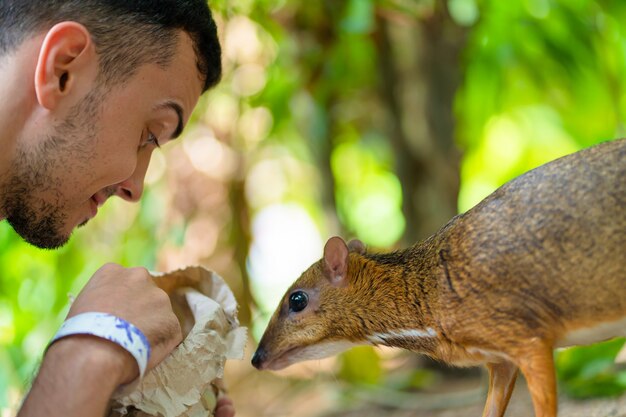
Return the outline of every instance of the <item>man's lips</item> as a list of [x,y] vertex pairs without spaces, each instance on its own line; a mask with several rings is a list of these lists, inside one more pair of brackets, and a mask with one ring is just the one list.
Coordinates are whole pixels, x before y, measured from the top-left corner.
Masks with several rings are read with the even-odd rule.
[[90,198],[91,212],[90,218],[94,218],[97,214],[98,210],[98,208],[104,204],[107,198],[108,197],[104,195],[99,192],[95,194]]
[[107,199],[107,196],[102,194],[99,192],[95,194],[90,198],[96,203],[97,208],[103,205]]
[[90,205],[91,211],[89,219],[94,218],[97,214],[98,209],[99,205],[96,199],[95,199],[93,195],[90,200]]

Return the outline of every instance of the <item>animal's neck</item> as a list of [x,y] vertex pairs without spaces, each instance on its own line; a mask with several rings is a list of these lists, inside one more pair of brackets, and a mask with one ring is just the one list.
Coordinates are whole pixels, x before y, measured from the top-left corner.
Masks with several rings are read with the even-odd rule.
[[435,307],[431,301],[437,298],[438,290],[436,276],[436,251],[432,238],[406,249],[390,253],[378,254],[371,254],[355,257],[358,272],[354,278],[353,284],[359,293],[360,299],[366,299],[372,310],[382,312],[376,318],[380,332],[398,331],[407,334],[416,334],[427,331],[433,324],[433,308]]
[[355,258],[360,265],[360,273],[354,284],[360,287],[359,299],[367,299],[368,306],[378,313],[369,316],[372,324],[367,332],[367,339],[370,343],[403,348],[424,353],[434,357],[440,356],[442,344],[446,344],[442,336],[442,330],[438,322],[440,304],[439,299],[440,295],[439,280],[441,273],[440,250],[445,244],[445,236],[436,235],[409,248],[390,253],[378,254],[368,254]]

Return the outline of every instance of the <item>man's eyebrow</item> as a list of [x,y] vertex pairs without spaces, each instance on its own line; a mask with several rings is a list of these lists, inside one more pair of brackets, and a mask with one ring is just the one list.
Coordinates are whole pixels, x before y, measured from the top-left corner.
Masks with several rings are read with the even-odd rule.
[[183,110],[181,106],[176,102],[172,101],[168,101],[157,107],[162,108],[168,108],[174,111],[177,115],[178,121],[177,126],[170,139],[174,139],[179,137],[183,130]]

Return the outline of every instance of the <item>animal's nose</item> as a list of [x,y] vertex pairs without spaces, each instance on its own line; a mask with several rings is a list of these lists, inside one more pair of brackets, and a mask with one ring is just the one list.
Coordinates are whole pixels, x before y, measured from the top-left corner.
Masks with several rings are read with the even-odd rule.
[[252,361],[252,365],[256,368],[260,370],[264,361],[266,360],[267,354],[264,348],[263,347],[259,347],[253,356]]

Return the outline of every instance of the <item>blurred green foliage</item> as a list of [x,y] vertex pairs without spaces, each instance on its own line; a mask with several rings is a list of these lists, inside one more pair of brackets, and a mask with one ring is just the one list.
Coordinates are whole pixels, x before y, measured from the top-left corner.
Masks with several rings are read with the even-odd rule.
[[[224,44],[225,76],[219,87],[200,101],[183,141],[153,159],[147,189],[141,204],[134,207],[120,201],[109,202],[94,221],[79,231],[67,246],[55,252],[37,250],[23,243],[4,222],[0,224],[0,410],[16,407],[48,341],[62,321],[67,310],[68,292],[75,295],[102,263],[111,262],[160,269],[201,262],[220,271],[227,278],[235,274],[234,260],[237,251],[232,234],[241,229],[252,234],[229,190],[244,178],[245,204],[253,221],[263,209],[276,204],[294,203],[303,207],[325,237],[337,225],[374,247],[393,247],[407,230],[402,208],[403,184],[394,170],[398,157],[380,120],[384,112],[381,95],[379,19],[389,19],[395,31],[420,25],[439,7],[447,7],[453,24],[466,30],[462,55],[462,78],[455,102],[455,140],[462,153],[458,210],[465,211],[504,182],[549,160],[623,134],[626,117],[626,32],[626,2],[615,0],[361,0],[302,2],[294,0],[249,0],[234,2],[212,0]],[[612,362],[624,341],[620,340],[556,352],[557,373],[566,392],[572,396],[615,395],[626,391],[626,371],[618,369]],[[341,358],[339,377],[352,382],[382,383],[385,376],[377,355],[368,348],[353,350]],[[419,386],[431,377],[419,371],[404,384]],[[423,124],[417,115],[406,122],[417,127]],[[394,44],[402,62],[405,44]],[[266,319],[268,312],[262,308],[256,313]],[[255,294],[257,299],[269,298],[268,294]],[[237,288],[239,280],[228,281]]]
[[623,135],[626,110],[624,97],[626,58],[626,31],[620,23],[625,17],[626,3],[618,1],[581,1],[520,0],[507,2],[483,1],[480,18],[473,30],[464,54],[467,64],[464,83],[457,100],[458,127],[457,132],[459,142],[466,150],[462,171],[462,188],[459,205],[462,211],[468,209],[497,186],[537,165],[587,146]]
[[354,347],[349,354],[342,355],[340,361],[340,368],[338,376],[347,381],[363,384],[374,385],[380,383],[383,374],[383,370],[381,366],[380,359],[368,346]]
[[343,223],[364,241],[373,242],[380,246],[391,246],[400,238],[404,229],[404,224],[401,208],[402,196],[401,185],[398,179],[390,168],[393,156],[388,154],[388,149],[376,149],[376,142],[369,146],[357,145],[356,140],[338,145],[333,152],[331,163],[336,180],[336,190],[338,211],[344,216]]
[[613,396],[618,395],[626,391],[626,371],[622,368],[622,372],[616,372],[615,358],[624,344],[624,338],[617,339],[584,347],[576,347],[560,351],[556,356],[557,375],[563,383],[562,387],[566,393],[574,397],[583,398],[598,396]]

